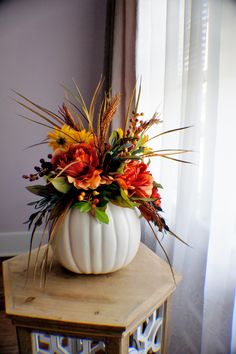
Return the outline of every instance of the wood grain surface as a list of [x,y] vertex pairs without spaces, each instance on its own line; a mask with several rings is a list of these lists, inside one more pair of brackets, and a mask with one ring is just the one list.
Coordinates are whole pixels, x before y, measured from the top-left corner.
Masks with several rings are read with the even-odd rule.
[[[93,329],[104,327],[113,331],[121,332],[140,321],[157,307],[161,305],[175,290],[175,285],[168,264],[161,259],[144,245],[141,244],[137,256],[126,268],[111,274],[101,275],[78,275],[65,270],[56,263],[52,271],[48,275],[46,288],[40,288],[38,278],[30,280],[25,287],[25,277],[28,258],[27,254],[20,255],[4,262],[4,276],[7,313],[12,316],[24,317],[24,321],[30,321],[34,318],[39,323],[44,320],[51,321],[60,325],[73,324],[85,327],[89,326]],[[176,274],[176,281],[180,281],[180,276]]]

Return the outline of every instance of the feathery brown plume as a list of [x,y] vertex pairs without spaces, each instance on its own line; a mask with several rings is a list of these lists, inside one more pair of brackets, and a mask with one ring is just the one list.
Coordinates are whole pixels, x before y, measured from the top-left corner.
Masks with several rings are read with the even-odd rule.
[[157,226],[159,231],[162,232],[164,227],[164,225],[161,217],[158,215],[156,210],[154,206],[153,206],[147,202],[142,202],[142,203],[139,207],[139,209],[146,220],[152,221]]

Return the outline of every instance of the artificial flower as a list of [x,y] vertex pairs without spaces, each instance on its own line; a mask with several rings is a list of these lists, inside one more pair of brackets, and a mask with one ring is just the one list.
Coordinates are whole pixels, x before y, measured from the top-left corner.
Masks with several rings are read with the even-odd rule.
[[87,190],[88,188],[95,189],[99,186],[101,179],[100,175],[102,171],[101,169],[98,169],[99,162],[96,150],[93,145],[82,143],[80,144],[74,144],[69,147],[68,151],[63,152],[59,151],[55,154],[51,161],[53,168],[58,174],[62,173],[67,176],[68,182],[73,184],[78,189],[83,189]]
[[143,198],[147,198],[151,196],[153,187],[153,178],[151,174],[147,169],[148,166],[143,162],[135,160],[129,162],[124,166],[124,170],[123,174],[117,174],[114,178],[121,188],[125,190],[129,196],[134,196]]
[[58,148],[63,151],[65,151],[73,144],[79,143],[83,143],[92,144],[93,142],[93,136],[90,131],[89,133],[84,129],[80,131],[78,131],[67,125],[63,125],[60,129],[55,127],[53,131],[52,132],[48,132],[47,136],[49,140],[48,144],[54,151],[58,149]]
[[159,193],[158,194],[158,189],[157,187],[153,187],[152,191],[151,198],[155,198],[156,199],[152,202],[154,203],[156,207],[160,207],[161,203],[161,197]]

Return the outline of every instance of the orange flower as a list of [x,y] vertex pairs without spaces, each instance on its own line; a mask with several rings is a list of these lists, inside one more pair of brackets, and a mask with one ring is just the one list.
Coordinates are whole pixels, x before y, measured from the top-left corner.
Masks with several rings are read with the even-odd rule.
[[103,170],[97,169],[99,162],[96,150],[93,145],[82,143],[73,145],[65,152],[57,151],[52,160],[53,168],[56,172],[60,172],[67,177],[69,183],[73,183],[77,189],[83,189],[87,190],[88,188],[95,189],[100,185],[101,179],[100,174]]
[[125,165],[123,174],[119,174],[115,175],[115,180],[120,186],[122,188],[127,191],[129,196],[135,196],[143,198],[151,197],[153,186],[153,178],[151,174],[147,169],[147,165],[145,163],[138,161],[131,161]]

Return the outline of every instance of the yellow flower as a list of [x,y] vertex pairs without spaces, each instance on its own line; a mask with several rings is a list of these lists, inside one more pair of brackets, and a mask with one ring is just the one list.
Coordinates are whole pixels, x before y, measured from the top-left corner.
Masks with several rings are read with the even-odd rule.
[[69,137],[64,133],[63,129],[64,125],[61,129],[57,128],[53,128],[55,129],[51,132],[48,132],[47,136],[49,140],[48,145],[54,150],[58,149],[59,148],[61,150],[67,150],[70,144],[69,139]]
[[92,133],[87,131],[84,129],[80,131],[77,131],[73,129],[70,129],[70,135],[73,140],[72,144],[73,143],[81,143],[92,144],[94,140],[93,134]]
[[149,136],[148,135],[144,135],[143,137],[142,135],[142,145],[144,145],[148,142],[149,138]]
[[63,125],[60,129],[55,127],[53,131],[48,133],[47,136],[49,139],[49,146],[54,150],[58,149],[58,148],[63,151],[66,151],[72,144],[83,143],[89,144],[93,143],[93,135],[89,132],[88,132],[84,129],[81,131],[77,131],[67,125]]
[[123,138],[123,130],[120,128],[118,128],[117,131],[118,134],[120,139]]
[[142,135],[141,142],[141,146],[145,147],[144,148],[143,154],[144,152],[144,154],[149,153],[153,150],[151,147],[145,146],[148,141],[149,141],[149,137],[148,135],[144,135],[143,137]]

